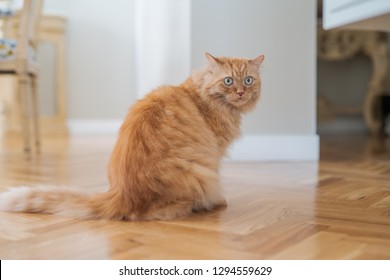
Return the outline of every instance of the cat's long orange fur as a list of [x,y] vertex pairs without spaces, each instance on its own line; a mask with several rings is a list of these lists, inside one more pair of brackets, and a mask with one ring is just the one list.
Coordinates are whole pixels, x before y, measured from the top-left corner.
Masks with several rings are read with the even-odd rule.
[[107,192],[98,194],[88,194],[80,191],[57,187],[17,187],[0,194],[0,209],[4,211],[49,213],[84,218],[136,220],[172,219],[188,215],[193,211],[205,209],[209,210],[226,203],[221,191],[219,180],[219,169],[221,160],[226,153],[228,147],[240,134],[241,115],[255,107],[260,95],[260,85],[259,68],[264,59],[262,55],[252,60],[237,58],[216,58],[207,53],[208,64],[205,69],[195,72],[180,86],[165,86],[154,90],[132,107],[126,117],[122,126],[108,166],[110,187]]

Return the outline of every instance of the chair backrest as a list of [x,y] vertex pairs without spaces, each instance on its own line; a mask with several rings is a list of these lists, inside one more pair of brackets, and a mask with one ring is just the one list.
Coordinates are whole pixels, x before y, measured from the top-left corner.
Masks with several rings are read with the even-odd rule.
[[38,31],[41,15],[43,3],[43,0],[23,0],[23,5],[20,14],[19,28],[17,36],[18,46],[17,44],[16,56],[20,58],[26,58],[28,55],[28,50],[29,46],[37,49],[38,41]]

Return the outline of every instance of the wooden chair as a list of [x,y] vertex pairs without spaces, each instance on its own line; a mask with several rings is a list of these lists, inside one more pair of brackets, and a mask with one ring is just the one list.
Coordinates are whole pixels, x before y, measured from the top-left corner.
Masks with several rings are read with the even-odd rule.
[[[20,101],[21,122],[25,153],[30,153],[31,149],[30,133],[31,121],[31,111],[32,113],[32,127],[36,149],[38,152],[40,147],[39,126],[38,116],[39,118],[38,94],[37,90],[38,70],[37,54],[38,42],[37,34],[41,12],[42,10],[43,0],[24,0],[21,10],[16,12],[12,17],[11,15],[9,21],[6,16],[3,20],[5,28],[5,38],[0,38],[0,46],[2,46],[2,52],[0,52],[0,74],[15,74],[18,81],[18,97]],[[7,30],[12,30],[13,28],[7,27],[7,21],[10,24],[17,22],[18,26],[16,35],[15,33],[12,39],[8,38]]]

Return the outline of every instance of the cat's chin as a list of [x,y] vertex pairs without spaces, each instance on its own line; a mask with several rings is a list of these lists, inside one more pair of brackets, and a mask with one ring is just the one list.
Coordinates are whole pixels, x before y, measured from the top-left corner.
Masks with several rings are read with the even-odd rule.
[[252,103],[250,99],[238,98],[234,100],[230,100],[229,103],[234,107],[240,110],[246,107],[252,107],[251,103]]
[[230,106],[235,109],[239,109],[239,111],[241,107],[246,106],[244,105],[248,102],[241,100],[237,100],[239,101],[233,101],[229,102]]
[[241,113],[245,113],[253,110],[256,104],[256,102],[258,98],[253,99],[249,98],[250,99],[238,99],[231,102],[230,103],[230,104],[241,112]]

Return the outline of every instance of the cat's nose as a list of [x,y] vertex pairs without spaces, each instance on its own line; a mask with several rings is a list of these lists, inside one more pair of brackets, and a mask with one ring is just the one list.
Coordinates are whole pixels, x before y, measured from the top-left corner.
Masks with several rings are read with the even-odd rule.
[[244,96],[244,92],[243,91],[240,91],[236,93],[241,97],[243,94]]

